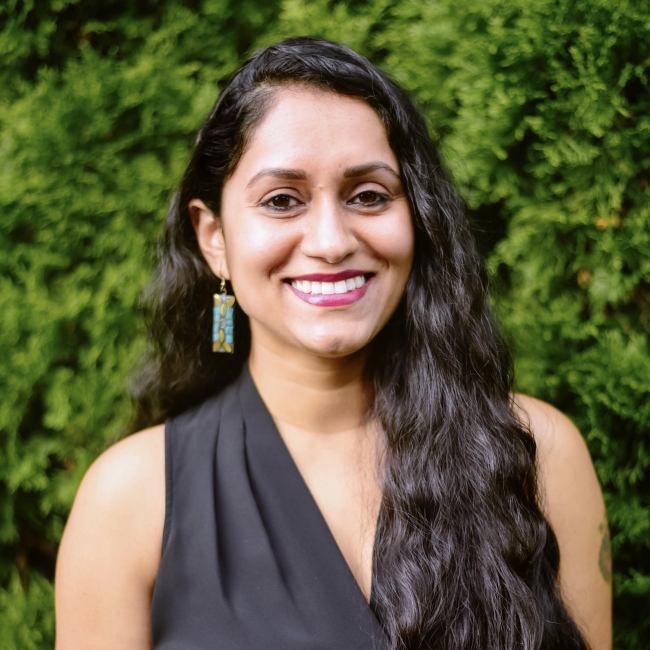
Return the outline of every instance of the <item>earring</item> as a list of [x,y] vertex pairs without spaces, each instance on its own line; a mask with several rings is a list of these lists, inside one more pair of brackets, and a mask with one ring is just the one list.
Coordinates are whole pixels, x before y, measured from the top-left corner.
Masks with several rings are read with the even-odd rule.
[[226,293],[226,281],[222,277],[220,288],[221,293],[213,295],[214,302],[213,313],[213,352],[219,352],[234,353],[234,309],[235,297]]

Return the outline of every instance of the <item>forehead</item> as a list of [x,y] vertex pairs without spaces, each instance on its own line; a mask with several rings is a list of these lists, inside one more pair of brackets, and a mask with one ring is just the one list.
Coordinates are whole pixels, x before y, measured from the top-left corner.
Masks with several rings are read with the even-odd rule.
[[379,160],[398,168],[398,162],[389,144],[384,126],[373,108],[363,101],[327,91],[298,86],[292,86],[279,90],[268,113],[255,130],[238,166],[251,171],[253,167],[342,167],[358,165],[371,160]]

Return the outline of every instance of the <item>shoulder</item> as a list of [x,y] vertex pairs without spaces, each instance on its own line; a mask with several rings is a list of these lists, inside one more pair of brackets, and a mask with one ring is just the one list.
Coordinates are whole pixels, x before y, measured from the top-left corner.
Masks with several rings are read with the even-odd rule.
[[593,464],[583,437],[571,420],[551,405],[530,397],[517,394],[514,398],[514,413],[524,425],[529,427],[537,443],[541,506],[556,536],[560,552],[560,567],[559,580],[563,596],[570,611],[595,650],[609,650],[611,646],[611,565],[608,530],[604,502]]
[[89,647],[106,647],[109,643],[127,648],[121,634],[148,639],[148,611],[150,595],[160,562],[165,511],[165,458],[164,429],[163,424],[130,436],[112,446],[91,465],[80,486],[64,533],[57,561],[56,578],[57,624],[57,647],[79,647],[75,643],[87,643]]
[[164,425],[160,425],[132,435],[114,444],[96,459],[87,472],[81,484],[75,504],[84,502],[89,499],[96,505],[101,505],[108,508],[127,506],[152,494],[160,487],[160,480],[164,488]]
[[563,444],[573,443],[582,446],[582,437],[577,429],[570,419],[555,407],[541,400],[521,394],[513,395],[516,414],[522,422],[530,427],[540,448],[548,449],[558,443]]
[[66,537],[76,536],[81,542],[85,537],[96,536],[100,532],[108,537],[153,536],[159,527],[162,535],[162,524],[164,520],[165,494],[165,465],[164,424],[134,434],[115,444],[96,459],[87,472],[79,488],[66,530]]
[[574,529],[579,525],[593,519],[601,523],[604,516],[604,507],[601,492],[590,455],[582,435],[568,417],[552,406],[539,400],[521,395],[516,395],[514,401],[515,413],[522,423],[530,428],[537,445],[541,504],[559,538],[565,529]]
[[592,508],[598,511],[598,516],[602,515],[604,508],[600,489],[588,448],[580,432],[570,419],[556,408],[538,399],[518,394],[514,396],[514,409],[517,416],[531,431],[536,441],[538,453],[538,466],[541,491],[547,514],[551,517],[564,507],[568,507],[573,503],[580,502],[581,508]]
[[530,429],[535,439],[538,450],[538,461],[542,471],[553,468],[560,463],[577,463],[592,466],[588,450],[584,440],[577,428],[569,418],[553,406],[538,399],[516,393],[514,397],[514,411],[519,420]]

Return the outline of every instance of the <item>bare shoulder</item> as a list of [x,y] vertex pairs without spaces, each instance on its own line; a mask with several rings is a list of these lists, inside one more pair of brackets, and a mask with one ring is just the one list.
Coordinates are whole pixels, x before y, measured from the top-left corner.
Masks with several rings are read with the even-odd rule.
[[514,397],[514,404],[517,416],[531,429],[537,443],[540,463],[544,466],[548,463],[554,463],[558,456],[586,462],[591,466],[591,460],[585,442],[577,428],[569,418],[560,411],[551,405],[538,399],[517,393]]
[[[115,444],[96,459],[87,472],[80,486],[69,520],[64,541],[73,536],[79,537],[80,541],[97,531],[109,537],[114,535],[123,538],[135,537],[141,543],[152,541],[154,536],[164,521],[165,488],[164,461],[164,426],[159,426],[135,434]],[[147,548],[151,544],[145,543],[143,549]]]
[[529,427],[537,442],[540,488],[543,506],[558,536],[566,529],[575,529],[593,520],[600,524],[604,521],[605,513],[601,492],[589,452],[582,436],[570,419],[554,407],[537,399],[517,394],[514,401],[517,417]]
[[93,506],[116,508],[124,514],[124,507],[128,508],[151,495],[164,485],[164,425],[160,425],[132,435],[116,443],[99,456],[86,473],[79,490],[75,506],[91,501]]
[[540,400],[522,395],[516,395],[514,402],[516,413],[520,420],[529,427],[537,442],[540,486],[543,505],[554,529],[562,529],[569,524],[571,528],[592,519],[597,520],[599,525],[605,521],[605,510],[601,491],[587,446],[580,432],[569,418],[553,406]]
[[150,597],[160,560],[165,510],[164,426],[158,426],[133,435],[112,446],[93,463],[83,479],[65,530],[57,561],[56,579],[57,649],[80,647],[102,648],[107,647],[150,648],[148,622]]
[[611,561],[608,529],[604,502],[591,457],[582,435],[568,417],[552,406],[542,401],[517,394],[514,399],[514,413],[532,432],[537,443],[541,504],[557,538],[560,551],[560,584],[564,598],[572,614],[585,633],[594,650],[609,650],[611,646]]

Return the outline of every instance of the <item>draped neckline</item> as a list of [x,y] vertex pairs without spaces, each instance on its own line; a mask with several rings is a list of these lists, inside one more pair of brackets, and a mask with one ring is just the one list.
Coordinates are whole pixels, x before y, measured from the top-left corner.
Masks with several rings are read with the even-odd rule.
[[[367,599],[349,566],[323,514],[310,490],[256,386],[246,362],[239,380],[239,394],[247,437],[252,435],[255,443],[263,443],[268,454],[267,458],[269,462],[264,464],[263,469],[265,476],[261,478],[274,483],[282,483],[284,488],[293,492],[293,497],[299,499],[303,509],[303,515],[308,513],[308,518],[323,534],[325,543],[330,551],[327,559],[337,565],[338,572],[347,574],[349,584],[348,589],[356,594],[355,600],[361,599],[368,610],[376,627],[375,632],[382,627],[378,617],[374,596],[375,578],[375,557],[376,531],[373,548],[370,600]],[[277,472],[280,467],[283,472]]]

